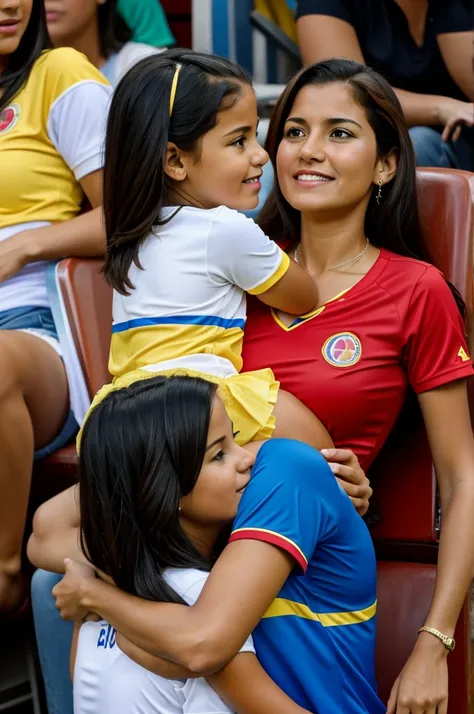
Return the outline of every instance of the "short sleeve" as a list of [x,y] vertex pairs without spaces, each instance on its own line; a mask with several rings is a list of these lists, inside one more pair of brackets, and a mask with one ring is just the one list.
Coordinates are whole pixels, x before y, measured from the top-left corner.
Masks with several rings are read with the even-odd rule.
[[46,77],[49,102],[47,125],[48,136],[75,176],[77,180],[103,167],[103,146],[107,116],[112,90],[100,73],[84,56],[68,48],[51,51]]
[[211,225],[208,238],[206,255],[208,276],[216,284],[231,283],[252,294],[259,295],[274,286],[288,270],[290,262],[288,257],[275,242],[271,241],[256,224],[253,220],[231,209],[221,207],[216,213]]
[[351,3],[347,0],[298,0],[297,5],[296,17],[299,18],[308,15],[324,15],[337,18],[353,24],[353,15],[351,11]]
[[474,24],[474,0],[439,0],[434,4],[433,13],[433,21],[436,35],[443,34],[463,32],[468,32],[472,31]]
[[290,554],[304,573],[317,545],[329,538],[337,531],[341,506],[341,499],[345,497],[323,457],[313,448],[300,442],[284,439],[273,439],[262,445],[252,471],[252,477],[243,494],[233,526],[230,542],[246,539],[259,540],[278,547]]
[[407,368],[409,382],[416,393],[421,393],[458,379],[470,377],[474,372],[466,341],[463,321],[449,287],[441,273],[431,265],[418,281],[414,288],[403,326],[404,358]]

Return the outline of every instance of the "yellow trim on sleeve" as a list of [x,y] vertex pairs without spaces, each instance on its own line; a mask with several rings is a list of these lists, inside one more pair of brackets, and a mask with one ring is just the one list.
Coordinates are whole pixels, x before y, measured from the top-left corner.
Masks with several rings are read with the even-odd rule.
[[361,623],[370,620],[375,616],[377,607],[377,601],[367,608],[361,610],[349,612],[323,613],[314,613],[305,605],[297,602],[281,598],[276,598],[271,605],[263,617],[268,618],[286,616],[294,616],[319,622],[324,627],[344,626]]
[[261,284],[255,288],[248,290],[247,292],[253,295],[258,295],[262,294],[271,288],[285,275],[289,268],[290,264],[290,259],[286,253],[282,252],[282,257],[281,262],[279,266],[275,272],[266,280]]
[[256,532],[265,533],[275,537],[284,541],[291,545],[300,555],[304,562],[307,564],[308,562],[307,558],[301,549],[294,541],[287,537],[277,532],[268,529],[252,527],[253,526],[247,526],[243,528],[232,530],[231,536],[240,532],[245,532],[252,531]]

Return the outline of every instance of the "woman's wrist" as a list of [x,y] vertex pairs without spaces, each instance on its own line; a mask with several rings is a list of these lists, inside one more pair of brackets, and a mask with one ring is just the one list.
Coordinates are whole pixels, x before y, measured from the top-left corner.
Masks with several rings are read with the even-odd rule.
[[115,589],[115,587],[106,583],[102,580],[98,578],[84,578],[80,587],[79,598],[80,604],[83,608],[100,616],[104,617],[104,613],[102,611],[107,595],[107,590]]
[[[446,648],[441,640],[429,633],[423,631],[418,634],[417,642],[415,648],[418,651],[423,653],[428,656],[441,659],[446,657],[449,653],[448,649]],[[450,636],[449,633],[442,633]]]

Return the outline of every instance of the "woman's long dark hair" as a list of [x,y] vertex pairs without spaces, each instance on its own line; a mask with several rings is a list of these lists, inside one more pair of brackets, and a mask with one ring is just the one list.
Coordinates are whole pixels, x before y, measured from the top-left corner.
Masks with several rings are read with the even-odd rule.
[[[182,150],[198,152],[198,140],[216,125],[219,111],[232,106],[238,98],[243,84],[251,84],[250,75],[236,64],[224,58],[182,49],[173,49],[144,59],[129,71],[116,88],[111,105],[107,128],[104,182],[104,208],[107,239],[107,252],[104,271],[108,281],[119,293],[126,294],[134,287],[127,276],[133,261],[139,267],[138,255],[141,243],[154,226],[160,224],[160,215],[168,197],[171,183],[165,172],[164,167],[168,142],[172,142]],[[171,118],[169,112],[171,87],[177,64],[181,64],[174,107]]]
[[34,64],[43,51],[51,48],[51,44],[47,29],[44,0],[33,0],[32,10],[29,22],[17,49],[9,58],[5,69],[0,75],[0,89],[4,92],[0,98],[0,112],[6,107],[27,81]]
[[161,576],[166,567],[210,569],[211,564],[194,546],[181,527],[179,517],[179,500],[191,492],[195,485],[203,464],[216,385],[199,378],[159,376],[135,383],[124,389],[112,392],[92,411],[84,427],[80,455],[80,478],[81,546],[94,566],[111,576],[118,587],[134,595],[156,601],[183,602]]
[[[290,81],[277,103],[271,119],[266,146],[275,170],[278,148],[283,137],[285,123],[298,94],[303,87],[309,85],[324,85],[336,82],[343,83],[353,91],[355,100],[365,111],[369,122],[376,136],[378,157],[386,156],[394,149],[398,155],[398,167],[394,179],[384,186],[383,199],[379,206],[376,201],[376,189],[372,192],[365,219],[365,234],[374,246],[383,247],[395,253],[433,263],[422,235],[418,208],[414,151],[400,103],[389,83],[374,70],[357,62],[341,59],[330,59],[302,68]],[[299,242],[301,229],[301,214],[286,201],[276,180],[274,188],[261,212],[258,222],[263,231],[273,239],[294,246]],[[465,316],[465,305],[458,291],[449,284],[461,313]]]
[[102,56],[106,58],[119,51],[126,43],[132,39],[132,31],[128,26],[123,18],[117,11],[117,0],[108,0],[103,4],[97,6],[99,33],[100,48]]

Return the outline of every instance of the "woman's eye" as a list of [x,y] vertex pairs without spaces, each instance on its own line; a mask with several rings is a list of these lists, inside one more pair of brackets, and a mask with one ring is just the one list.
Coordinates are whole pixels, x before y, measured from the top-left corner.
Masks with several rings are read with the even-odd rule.
[[344,129],[335,129],[331,134],[331,136],[339,139],[340,138],[352,138],[353,135],[351,133]]
[[221,450],[214,456],[213,461],[221,461],[224,459],[225,455],[225,454],[224,450]]
[[241,149],[243,149],[245,145],[245,139],[246,138],[242,137],[238,139],[232,144],[234,145]]
[[301,128],[295,127],[291,127],[293,128],[288,129],[286,133],[286,136],[290,138],[299,138],[303,135],[303,131]]

